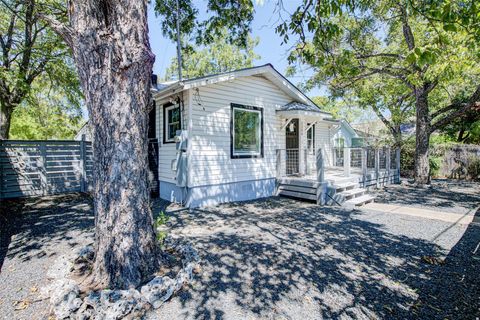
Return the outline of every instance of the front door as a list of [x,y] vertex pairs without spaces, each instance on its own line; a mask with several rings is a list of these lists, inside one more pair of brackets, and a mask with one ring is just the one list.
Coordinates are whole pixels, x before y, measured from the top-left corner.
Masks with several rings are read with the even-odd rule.
[[287,125],[286,129],[286,175],[292,175],[299,173],[299,119],[294,119]]

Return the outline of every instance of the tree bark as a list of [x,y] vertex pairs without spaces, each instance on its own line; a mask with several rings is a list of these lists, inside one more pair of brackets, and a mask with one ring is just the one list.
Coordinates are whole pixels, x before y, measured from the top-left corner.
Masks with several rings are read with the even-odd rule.
[[0,140],[4,140],[9,139],[9,135],[11,120],[11,118],[13,110],[13,106],[9,106],[4,103],[0,103]]
[[431,129],[430,126],[430,119],[428,103],[428,91],[423,88],[416,88],[415,92],[416,100],[416,140],[415,163],[415,182],[420,185],[430,184],[429,148],[429,142]]
[[100,288],[128,288],[138,286],[158,269],[158,250],[149,201],[147,149],[148,106],[151,98],[150,89],[150,79],[154,58],[149,45],[147,21],[147,1],[133,0],[110,1],[106,0],[70,1],[70,26],[61,25],[51,19],[45,18],[71,47],[90,115],[90,122],[93,134],[94,168],[95,248],[96,252],[91,285]]

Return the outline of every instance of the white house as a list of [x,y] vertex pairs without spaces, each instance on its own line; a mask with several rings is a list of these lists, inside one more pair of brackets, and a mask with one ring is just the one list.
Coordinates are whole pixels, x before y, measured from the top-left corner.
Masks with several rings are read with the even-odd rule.
[[158,141],[158,174],[160,197],[166,200],[180,202],[189,207],[194,207],[226,202],[252,199],[272,196],[279,192],[279,177],[307,177],[315,175],[319,151],[323,158],[322,164],[326,168],[340,165],[336,159],[344,155],[335,152],[335,147],[350,147],[357,136],[354,130],[344,121],[334,120],[331,114],[323,111],[304,94],[269,64],[261,66],[243,69],[225,73],[157,85],[153,93],[155,103],[155,134]]

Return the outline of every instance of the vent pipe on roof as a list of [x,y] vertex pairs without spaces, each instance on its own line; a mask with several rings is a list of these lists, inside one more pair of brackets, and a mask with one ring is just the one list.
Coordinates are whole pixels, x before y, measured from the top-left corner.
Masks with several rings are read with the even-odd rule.
[[176,0],[176,21],[177,41],[177,53],[178,73],[178,79],[180,83],[183,79],[182,78],[182,67],[181,50],[180,31],[180,15],[179,2],[180,1]]

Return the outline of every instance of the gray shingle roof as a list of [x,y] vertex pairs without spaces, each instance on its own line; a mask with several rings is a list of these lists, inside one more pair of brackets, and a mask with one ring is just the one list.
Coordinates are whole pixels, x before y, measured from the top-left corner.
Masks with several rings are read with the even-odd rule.
[[283,106],[278,110],[281,111],[292,111],[297,110],[306,111],[317,112],[321,112],[321,111],[318,107],[304,104],[299,102],[293,101]]

